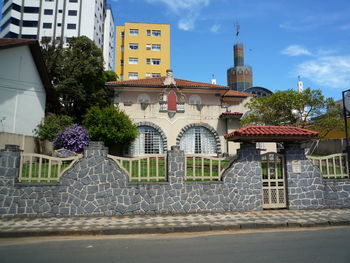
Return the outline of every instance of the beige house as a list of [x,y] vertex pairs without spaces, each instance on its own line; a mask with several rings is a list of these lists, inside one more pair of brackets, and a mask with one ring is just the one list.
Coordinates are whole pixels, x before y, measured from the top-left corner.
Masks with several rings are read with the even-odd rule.
[[223,136],[232,132],[240,127],[239,120],[247,110],[244,105],[254,95],[247,93],[231,90],[226,86],[191,81],[173,78],[172,71],[168,69],[166,77],[109,82],[107,86],[114,89],[114,105],[129,115],[138,128],[140,134],[128,150],[127,155],[134,156],[163,153],[173,145],[177,145],[188,154],[218,155],[227,154],[235,154],[239,144],[232,142],[227,142]]

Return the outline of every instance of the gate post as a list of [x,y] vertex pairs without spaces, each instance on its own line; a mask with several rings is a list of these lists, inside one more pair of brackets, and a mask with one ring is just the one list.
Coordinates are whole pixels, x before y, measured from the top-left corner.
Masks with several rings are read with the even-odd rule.
[[287,190],[287,198],[289,205],[289,209],[293,210],[308,209],[319,209],[324,207],[324,185],[323,185],[319,174],[316,167],[306,157],[304,148],[302,148],[301,144],[295,143],[285,143],[283,153],[285,157]]

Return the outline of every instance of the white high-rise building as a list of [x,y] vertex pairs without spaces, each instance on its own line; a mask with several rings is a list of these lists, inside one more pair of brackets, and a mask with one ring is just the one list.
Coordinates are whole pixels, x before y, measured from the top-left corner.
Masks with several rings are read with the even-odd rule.
[[113,68],[115,28],[113,16],[111,8],[106,0],[4,0],[2,10],[2,18],[0,24],[0,38],[23,38],[36,39],[40,40],[44,37],[54,40],[59,41],[65,45],[70,41],[72,37],[86,36],[95,42],[95,44],[103,50],[105,65],[105,69],[112,70]]

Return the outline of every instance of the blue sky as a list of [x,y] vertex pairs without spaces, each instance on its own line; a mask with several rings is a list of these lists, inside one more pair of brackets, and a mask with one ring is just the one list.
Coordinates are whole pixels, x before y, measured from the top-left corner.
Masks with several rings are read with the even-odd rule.
[[253,81],[255,86],[262,86],[273,91],[287,89],[296,87],[297,76],[300,75],[305,87],[322,90],[325,96],[340,99],[342,90],[350,89],[350,0],[335,0],[331,1],[321,0],[193,0],[110,0],[113,10],[116,26],[129,22],[170,23],[171,27],[171,64],[175,77],[196,81],[209,82],[213,73],[217,79],[218,84],[227,85],[226,70],[233,65],[233,45],[236,41],[234,24],[238,21],[240,25],[240,41],[245,47],[245,64],[253,66]]

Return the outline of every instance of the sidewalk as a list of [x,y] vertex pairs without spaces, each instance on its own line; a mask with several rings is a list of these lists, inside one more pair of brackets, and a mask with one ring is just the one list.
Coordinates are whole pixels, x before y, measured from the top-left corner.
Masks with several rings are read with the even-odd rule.
[[57,235],[102,235],[125,234],[156,233],[191,232],[196,232],[216,230],[236,230],[243,229],[301,227],[312,227],[329,226],[350,225],[350,209],[326,209],[322,210],[301,210],[297,211],[281,210],[274,210],[254,212],[234,213],[198,214],[180,215],[154,215],[132,216],[106,217],[86,217],[54,218],[32,218],[0,219],[0,237],[50,236]]

